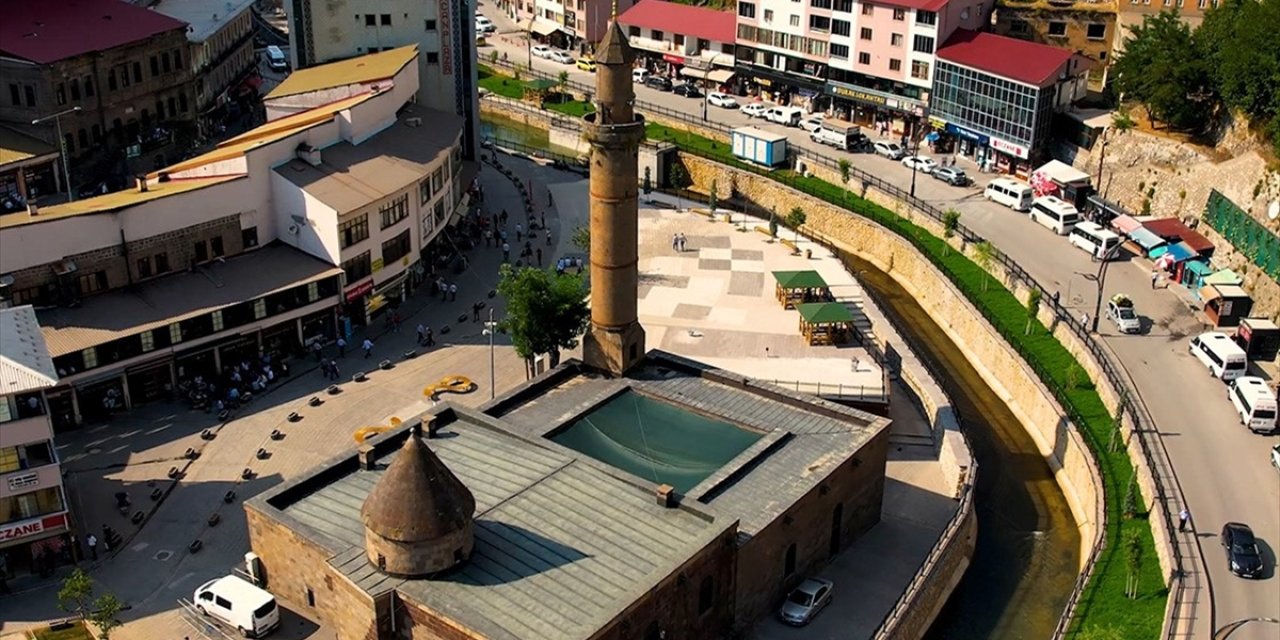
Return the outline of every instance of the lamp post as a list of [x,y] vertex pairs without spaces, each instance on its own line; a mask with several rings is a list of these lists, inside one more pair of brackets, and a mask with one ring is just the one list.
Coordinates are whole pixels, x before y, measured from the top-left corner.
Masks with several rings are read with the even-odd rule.
[[1224,640],[1235,631],[1249,623],[1254,622],[1259,622],[1276,624],[1280,624],[1280,619],[1265,617],[1255,617],[1234,621],[1227,624],[1215,631],[1213,635],[1213,640]]
[[71,182],[69,167],[69,163],[66,146],[60,123],[61,116],[81,111],[81,106],[76,106],[56,113],[32,120],[32,124],[35,125],[53,119],[55,123],[60,152],[62,163],[63,174],[66,185],[69,201],[75,201],[75,196]]
[[495,365],[495,336],[497,329],[497,324],[494,320],[494,309],[490,307],[488,321],[484,323],[485,328],[482,333],[489,337],[490,365],[489,370],[490,376],[491,399],[496,398]]
[[1120,250],[1120,245],[1116,245],[1100,258],[1101,263],[1097,274],[1080,274],[1086,279],[1094,282],[1096,286],[1095,307],[1094,313],[1091,319],[1091,326],[1089,330],[1093,333],[1097,333],[1102,298],[1105,285],[1105,279],[1110,259]]
[[529,17],[526,39],[527,59],[528,68],[532,73],[532,44],[534,24],[535,17]]
[[913,199],[915,197],[917,174],[917,170],[919,155],[920,138],[917,136],[915,141],[915,145],[913,153],[912,171],[910,189],[910,195]]

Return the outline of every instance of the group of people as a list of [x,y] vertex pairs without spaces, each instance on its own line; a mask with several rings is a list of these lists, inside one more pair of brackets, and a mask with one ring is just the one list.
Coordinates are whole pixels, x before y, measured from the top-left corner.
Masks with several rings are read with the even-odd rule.
[[274,363],[271,354],[264,352],[255,361],[246,359],[225,369],[222,373],[220,381],[207,380],[204,375],[198,374],[179,383],[179,393],[194,408],[221,414],[224,410],[234,409],[251,399],[253,395],[264,391],[281,377],[288,374],[288,365],[282,359],[278,364]]
[[679,252],[685,252],[687,248],[687,238],[683,232],[673,234],[672,241],[672,249]]

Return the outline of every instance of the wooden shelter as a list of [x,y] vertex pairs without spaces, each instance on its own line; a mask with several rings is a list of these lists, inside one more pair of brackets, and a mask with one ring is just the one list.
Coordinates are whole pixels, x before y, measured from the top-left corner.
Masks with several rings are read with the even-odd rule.
[[539,78],[526,81],[523,84],[523,94],[525,100],[535,102],[540,105],[545,102],[548,94],[559,85],[558,81],[547,78]]
[[811,270],[804,271],[774,271],[773,275],[776,281],[776,296],[786,309],[795,308],[797,304],[828,302],[832,300],[828,285],[818,272]]
[[795,308],[801,316],[800,329],[808,344],[812,346],[844,344],[853,338],[853,316],[845,305],[834,302],[798,303]]

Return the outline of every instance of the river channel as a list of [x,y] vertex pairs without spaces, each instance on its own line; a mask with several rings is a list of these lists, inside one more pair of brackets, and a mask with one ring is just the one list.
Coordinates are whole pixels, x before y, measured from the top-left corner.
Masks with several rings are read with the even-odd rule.
[[[867,288],[918,356],[927,362],[954,403],[980,468],[976,490],[978,529],[976,552],[968,571],[926,637],[930,640],[1027,639],[1050,638],[1078,574],[1080,537],[1064,495],[1034,443],[1013,414],[922,307],[891,277],[855,255],[843,255],[845,264]],[[482,128],[484,137],[549,150],[547,132],[512,120],[485,116]]]

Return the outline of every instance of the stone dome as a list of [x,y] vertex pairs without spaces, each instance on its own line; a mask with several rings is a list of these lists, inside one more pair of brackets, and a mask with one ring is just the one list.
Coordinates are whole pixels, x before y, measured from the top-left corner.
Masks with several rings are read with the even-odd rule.
[[366,551],[370,562],[387,574],[405,576],[421,576],[443,571],[463,562],[469,557],[474,543],[473,536],[474,496],[428,447],[418,426],[413,426],[402,447],[366,499],[361,510],[361,518],[365,527]]

